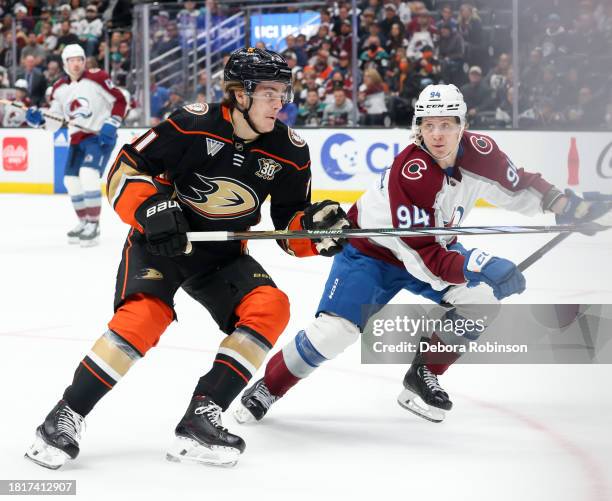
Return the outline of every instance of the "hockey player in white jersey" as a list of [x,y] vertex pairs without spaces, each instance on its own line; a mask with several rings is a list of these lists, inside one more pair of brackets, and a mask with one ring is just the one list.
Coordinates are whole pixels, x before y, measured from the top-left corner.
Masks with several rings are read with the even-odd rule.
[[[482,317],[484,307],[489,323],[496,314],[502,299],[525,291],[525,278],[513,262],[478,249],[466,249],[452,237],[423,236],[416,238],[386,238],[352,239],[335,258],[314,320],[267,363],[264,376],[245,392],[235,416],[239,422],[261,419],[273,403],[325,361],[334,358],[357,340],[369,317],[404,289],[437,303],[455,306],[453,316],[464,318]],[[354,226],[361,228],[459,226],[481,197],[500,207],[529,215],[550,211],[555,213],[560,224],[609,219],[608,207],[601,202],[587,202],[569,190],[563,193],[540,176],[517,168],[489,136],[465,131],[466,106],[462,95],[454,85],[431,85],[422,92],[416,104],[413,128],[414,142],[396,157],[392,165],[349,211],[348,216]],[[404,389],[398,399],[400,405],[426,419],[439,423],[453,404],[437,379],[458,357],[456,353],[441,354],[443,345],[461,344],[461,338],[452,334],[434,333],[430,339],[422,338],[431,348],[417,353],[403,381]],[[375,305],[366,313],[362,312],[362,305]]]
[[54,84],[51,96],[51,105],[49,111],[43,115],[43,111],[33,106],[26,111],[26,122],[33,127],[43,127],[53,132],[63,126],[65,122],[69,122],[70,145],[68,158],[65,168],[64,183],[79,221],[76,227],[68,232],[68,241],[86,247],[98,244],[101,203],[101,178],[117,140],[117,130],[126,112],[126,100],[120,90],[114,87],[107,73],[100,69],[85,70],[85,51],[77,44],[66,45],[62,53],[62,59],[66,75]]

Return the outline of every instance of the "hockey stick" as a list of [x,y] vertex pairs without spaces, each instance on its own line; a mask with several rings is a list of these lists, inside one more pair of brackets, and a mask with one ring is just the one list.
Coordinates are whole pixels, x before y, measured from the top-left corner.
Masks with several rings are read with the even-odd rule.
[[[65,120],[64,118],[47,112],[42,109],[39,109],[44,117],[62,123],[62,126],[68,125],[89,133],[97,134],[97,132],[88,128],[82,126],[78,124],[71,120]],[[28,107],[22,104],[17,102],[4,99],[0,99],[0,105],[7,105],[12,106],[19,109],[23,111],[27,111]]]
[[285,230],[232,232],[228,231],[192,232],[187,233],[188,240],[192,242],[205,241],[267,240],[298,239],[345,238],[405,237],[442,236],[489,235],[506,234],[531,234],[554,233],[568,233],[588,231],[603,231],[611,228],[594,223],[585,223],[572,225],[532,226],[493,226],[402,228],[355,229],[303,230],[295,231]]

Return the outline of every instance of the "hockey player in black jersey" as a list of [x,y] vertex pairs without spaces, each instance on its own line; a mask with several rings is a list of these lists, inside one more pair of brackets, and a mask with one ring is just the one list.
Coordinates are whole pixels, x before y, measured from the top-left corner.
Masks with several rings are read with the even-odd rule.
[[[291,72],[283,58],[272,51],[249,48],[234,51],[224,69],[225,97],[221,104],[188,104],[120,151],[109,174],[107,188],[109,203],[130,227],[117,276],[113,315],[107,330],[81,362],[63,396],[37,430],[36,440],[25,456],[46,467],[57,468],[78,455],[80,435],[84,418],[99,400],[113,388],[135,362],[144,356],[174,319],[173,298],[179,286],[207,309],[225,334],[211,369],[199,379],[186,412],[176,427],[176,443],[169,451],[167,459],[233,466],[245,448],[245,442],[222,426],[221,415],[246,385],[284,329],[289,319],[289,300],[263,268],[247,252],[242,242],[193,243],[187,241],[186,232],[214,230],[243,231],[258,223],[262,204],[269,195],[272,221],[276,229],[342,228],[350,225],[337,202],[310,203],[310,161],[308,147],[299,136],[276,119],[282,105],[292,99]],[[340,250],[343,242],[337,239],[278,241],[283,249],[294,256],[332,255]]]

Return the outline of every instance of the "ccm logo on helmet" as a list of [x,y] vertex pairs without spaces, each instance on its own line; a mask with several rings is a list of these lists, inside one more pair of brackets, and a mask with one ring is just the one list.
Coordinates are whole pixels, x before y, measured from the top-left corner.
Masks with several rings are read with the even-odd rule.
[[444,104],[429,104],[425,106],[427,107],[425,108],[444,108]]
[[423,177],[422,171],[426,170],[427,166],[425,162],[421,159],[413,159],[408,162],[402,167],[401,172],[404,177],[410,180],[415,180],[419,179]]

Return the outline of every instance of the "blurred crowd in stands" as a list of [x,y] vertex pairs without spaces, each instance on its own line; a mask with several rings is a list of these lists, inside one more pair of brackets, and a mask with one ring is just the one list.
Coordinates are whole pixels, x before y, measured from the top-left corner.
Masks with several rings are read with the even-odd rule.
[[[314,127],[327,126],[406,126],[411,123],[413,105],[420,91],[430,83],[453,83],[461,89],[468,106],[468,119],[472,128],[511,128],[515,95],[518,90],[518,127],[532,129],[612,129],[612,0],[519,0],[518,30],[519,75],[515,75],[512,58],[513,14],[508,0],[436,1],[358,0],[357,34],[354,34],[350,2],[338,0],[319,8],[321,22],[313,34],[296,33],[286,37],[283,52],[294,74],[295,101],[283,107],[281,119],[290,125]],[[80,43],[86,51],[88,68],[108,68],[113,84],[131,92],[133,65],[132,1],[124,0],[23,0],[19,2],[0,0],[0,93],[28,105],[44,106],[54,82],[62,75],[61,51],[66,44]],[[242,9],[240,3],[209,2],[184,1],[171,7],[157,6],[151,19],[151,58],[181,51],[193,35],[205,29],[205,8],[215,24]],[[196,84],[186,88],[181,78],[151,84],[151,113],[154,125],[187,102],[206,100],[207,72],[200,70]],[[357,100],[353,103],[353,35],[357,43]],[[214,102],[223,96],[219,80],[213,80],[209,91]],[[132,123],[138,125],[139,105],[132,97]],[[4,113],[3,126],[20,126],[10,122],[10,113]]]

